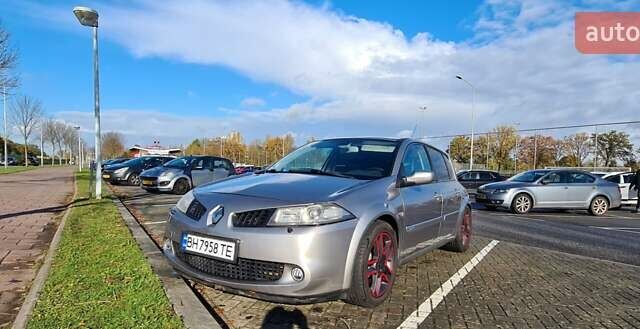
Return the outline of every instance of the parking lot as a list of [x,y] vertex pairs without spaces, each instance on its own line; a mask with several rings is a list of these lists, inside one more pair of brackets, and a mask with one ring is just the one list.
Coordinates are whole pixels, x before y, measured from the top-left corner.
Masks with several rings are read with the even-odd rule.
[[[401,267],[391,298],[376,309],[364,309],[338,301],[307,305],[281,305],[227,293],[198,284],[194,284],[202,299],[224,322],[221,326],[231,328],[396,328],[402,325],[408,328],[467,328],[484,327],[523,328],[640,328],[640,216],[625,209],[613,210],[605,217],[593,217],[584,212],[538,212],[517,216],[505,211],[489,212],[478,206],[474,213],[475,236],[471,250],[462,254],[440,251],[433,252]],[[116,191],[125,204],[156,242],[161,242],[169,209],[180,197],[167,194],[150,194],[137,187],[116,186]],[[460,269],[473,262],[469,261],[488,245],[495,246],[456,284]]]

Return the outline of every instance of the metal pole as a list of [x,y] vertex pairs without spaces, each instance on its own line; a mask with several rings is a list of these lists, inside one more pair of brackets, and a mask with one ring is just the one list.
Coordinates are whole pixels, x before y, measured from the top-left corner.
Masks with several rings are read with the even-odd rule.
[[489,146],[490,140],[490,135],[491,134],[487,133],[487,146],[486,163],[486,169],[489,169],[489,158],[490,144]]
[[203,155],[206,155],[206,137],[203,137]]
[[81,141],[80,137],[79,128],[78,130],[78,165],[79,171],[82,171],[81,156]]
[[534,157],[533,162],[534,170],[537,169],[537,132],[534,136]]
[[99,61],[98,52],[98,30],[97,26],[93,26],[93,39],[94,61],[94,95],[95,107],[94,111],[95,119],[95,146],[96,168],[96,199],[101,199],[102,166],[101,151],[100,117],[99,94],[99,70],[98,59]]
[[518,150],[518,146],[519,138],[516,134],[515,154],[514,161],[514,172],[517,173],[517,168]]
[[[598,126],[595,126],[595,135],[594,148],[595,146],[594,159],[593,170],[596,171],[598,160]],[[606,164],[605,165],[606,167]]]
[[472,99],[471,128],[471,143],[470,164],[470,170],[474,169],[473,168],[474,158],[474,137],[475,115],[475,87],[471,84],[467,82],[471,87],[472,89]]
[[41,124],[40,144],[40,165],[41,167],[44,166],[44,153],[43,149],[44,145],[43,139],[44,129],[44,122],[41,120],[40,126]]
[[4,139],[3,137],[4,143],[4,167],[7,168],[8,166],[8,146],[7,141],[8,137],[7,122],[7,118],[6,103],[7,97],[6,88],[6,84],[3,83],[3,109],[4,131]]

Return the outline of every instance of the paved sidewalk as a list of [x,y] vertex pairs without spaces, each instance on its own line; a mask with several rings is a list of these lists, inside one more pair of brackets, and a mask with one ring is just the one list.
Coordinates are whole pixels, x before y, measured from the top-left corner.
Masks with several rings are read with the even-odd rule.
[[0,175],[0,328],[8,327],[16,316],[25,294],[37,272],[38,262],[43,255],[54,234],[58,224],[57,219],[66,206],[73,193],[73,168],[45,168],[12,174]]

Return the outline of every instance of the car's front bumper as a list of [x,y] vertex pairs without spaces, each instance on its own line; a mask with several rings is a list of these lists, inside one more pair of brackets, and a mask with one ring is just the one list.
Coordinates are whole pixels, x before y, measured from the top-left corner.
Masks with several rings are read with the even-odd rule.
[[171,178],[167,178],[162,176],[158,177],[150,176],[141,176],[141,187],[146,190],[153,190],[157,191],[168,192],[172,191],[174,184],[178,177]]
[[[162,249],[173,267],[186,276],[211,286],[221,286],[230,291],[242,291],[244,295],[285,303],[306,303],[338,298],[345,289],[344,277],[349,247],[357,221],[353,220],[320,226],[306,227],[233,227],[227,215],[218,224],[207,226],[193,220],[174,209],[171,213],[166,235],[167,239]],[[270,281],[249,281],[231,277],[216,276],[199,270],[189,264],[179,249],[183,231],[202,235],[230,239],[238,241],[237,256],[244,261],[271,262],[281,264],[283,268],[281,276],[277,279]],[[296,266],[304,270],[304,278],[300,281],[295,281],[291,272]],[[231,268],[237,265],[226,265]]]
[[512,197],[509,192],[503,193],[495,193],[491,191],[485,191],[479,189],[475,195],[475,202],[488,206],[509,208],[511,205],[511,201]]
[[102,178],[107,181],[112,183],[116,183],[123,182],[127,181],[129,174],[128,172],[123,173],[109,172],[104,172],[103,170],[102,174]]

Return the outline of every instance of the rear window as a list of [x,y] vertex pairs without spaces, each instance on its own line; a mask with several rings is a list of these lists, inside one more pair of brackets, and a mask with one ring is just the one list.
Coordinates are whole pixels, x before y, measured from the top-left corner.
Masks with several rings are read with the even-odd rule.
[[434,172],[435,178],[440,181],[449,180],[450,178],[449,170],[447,164],[445,156],[439,151],[431,147],[426,147],[431,161],[432,168]]
[[570,173],[569,178],[569,183],[592,183],[596,180],[595,179],[594,177],[585,173],[575,172],[574,173]]

